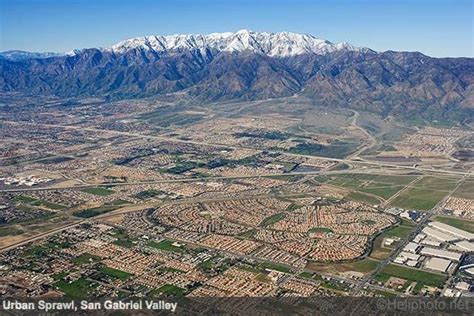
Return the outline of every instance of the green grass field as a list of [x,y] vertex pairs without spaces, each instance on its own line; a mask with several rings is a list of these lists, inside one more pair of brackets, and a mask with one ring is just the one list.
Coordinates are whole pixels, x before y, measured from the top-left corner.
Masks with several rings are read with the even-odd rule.
[[382,185],[378,186],[374,184],[366,187],[360,188],[359,187],[359,191],[375,195],[383,198],[384,199],[388,199],[398,192],[402,189],[403,189],[403,186],[386,186]]
[[474,193],[473,195],[474,189],[474,179],[470,178],[462,183],[456,190],[453,194],[452,196],[455,197],[473,199]]
[[155,295],[163,295],[161,294],[175,296],[180,297],[178,296],[183,296],[185,289],[179,287],[171,284],[165,284],[159,288],[152,291],[152,294]]
[[381,201],[374,197],[360,192],[351,192],[350,194],[346,196],[346,198],[352,200],[360,202],[363,202],[372,205],[376,205],[381,203]]
[[290,268],[287,267],[279,264],[268,262],[264,262],[266,263],[261,263],[258,267],[263,270],[263,269],[267,269],[274,270],[286,273],[290,273],[291,272]]
[[[368,258],[352,262],[333,263],[329,264],[320,262],[316,262],[310,261],[307,267],[310,270],[323,274],[331,274],[336,275],[350,271],[360,272],[365,274],[370,272],[376,269],[380,261]],[[306,272],[306,277],[313,274]]]
[[19,195],[14,198],[15,202],[16,201],[37,206],[43,206],[50,209],[55,210],[62,210],[66,208],[67,208],[67,206],[50,202],[45,200],[33,198],[28,196],[20,195]]
[[88,264],[88,263],[100,261],[100,257],[88,253],[84,253],[72,260],[76,265]]
[[399,207],[404,209],[421,210],[430,210],[437,205],[437,203],[443,199],[448,193],[447,191],[439,191],[430,189],[420,188],[410,188],[395,198],[391,204],[393,206]]
[[285,213],[278,213],[276,214],[275,214],[266,218],[261,222],[260,226],[268,226],[272,225],[277,222],[284,218],[285,217]]
[[351,263],[345,264],[355,271],[366,273],[370,272],[376,269],[379,263],[378,261],[370,259],[365,259],[363,260],[358,261]]
[[455,188],[459,179],[451,177],[443,177],[425,176],[412,187],[403,192],[392,201],[391,205],[393,206],[408,209],[431,210],[440,201]]
[[98,284],[87,280],[83,278],[77,280],[70,283],[65,281],[61,280],[55,283],[54,286],[64,293],[68,297],[75,299],[82,299],[88,297],[91,290],[98,286]]
[[123,280],[123,281],[128,279],[132,274],[119,270],[104,266],[99,269],[99,271],[113,278]]
[[117,238],[113,243],[120,246],[128,248],[132,248],[136,243],[137,239],[132,237],[128,234],[126,230],[120,229],[114,230],[113,235],[113,236]]
[[164,240],[160,242],[151,241],[148,245],[150,247],[166,251],[175,252],[181,252],[184,250],[179,247],[173,246],[174,241],[170,240]]
[[89,188],[85,188],[80,191],[100,196],[107,196],[112,194],[115,192],[112,190],[100,187],[93,187]]
[[266,269],[274,270],[286,273],[290,273],[291,271],[291,269],[283,265],[275,263],[269,262],[265,262],[258,265],[258,266],[261,270]]
[[22,230],[10,227],[3,227],[1,228],[0,229],[0,237],[9,236],[13,236],[22,234],[23,232]]
[[104,205],[99,207],[74,212],[73,215],[79,217],[85,218],[89,218],[97,216],[111,211],[115,210],[120,207],[118,206],[111,205],[109,206]]
[[413,227],[409,227],[401,225],[402,226],[397,226],[389,230],[385,235],[388,236],[393,236],[401,238],[404,238],[408,236],[413,229]]
[[446,280],[446,276],[438,274],[423,271],[416,269],[409,268],[393,264],[388,264],[390,265],[385,266],[378,276],[378,280],[382,281],[387,279],[391,276],[418,282],[424,284],[438,287],[441,288]]
[[384,238],[391,237],[398,237],[402,239],[407,237],[411,232],[415,228],[412,226],[400,225],[389,229],[377,236],[373,242],[372,249],[371,254],[370,252],[370,257],[378,260],[382,260],[388,257],[393,250],[393,247],[384,247],[383,242]]
[[135,196],[138,198],[142,200],[148,199],[158,195],[164,194],[165,192],[158,190],[153,189],[150,189],[139,192]]
[[32,203],[36,201],[37,199],[22,195],[19,195],[14,198],[15,202],[16,201],[28,203]]
[[354,193],[353,199],[373,204],[376,199],[372,197],[367,198],[359,192],[363,192],[378,196],[384,199],[388,199],[402,189],[409,183],[414,180],[417,176],[399,176],[364,174],[348,173],[346,174],[341,174],[323,177],[319,177],[315,180],[324,182],[333,185],[356,190]]

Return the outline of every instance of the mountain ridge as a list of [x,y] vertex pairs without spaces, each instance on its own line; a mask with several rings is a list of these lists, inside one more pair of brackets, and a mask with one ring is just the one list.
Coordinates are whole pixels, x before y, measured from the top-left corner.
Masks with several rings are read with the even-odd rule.
[[4,92],[16,92],[53,94],[63,97],[92,96],[107,96],[113,98],[132,98],[179,92],[183,92],[205,102],[234,99],[251,100],[290,96],[300,94],[312,99],[316,104],[367,110],[383,115],[410,115],[417,114],[433,119],[452,117],[461,119],[467,116],[472,118],[474,105],[474,58],[433,58],[417,52],[375,51],[368,48],[357,48],[348,44],[334,44],[311,35],[286,32],[274,33],[261,33],[246,30],[233,33],[214,33],[206,35],[173,35],[166,37],[141,37],[120,42],[108,48],[77,50],[66,55],[42,59],[24,59],[16,61],[0,59],[0,90]]

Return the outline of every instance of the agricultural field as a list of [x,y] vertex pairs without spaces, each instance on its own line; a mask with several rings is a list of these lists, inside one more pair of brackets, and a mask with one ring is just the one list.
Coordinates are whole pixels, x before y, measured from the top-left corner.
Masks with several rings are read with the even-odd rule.
[[407,176],[391,176],[389,175],[385,176],[369,174],[348,173],[346,174],[338,174],[329,176],[317,177],[315,180],[328,184],[354,190],[348,197],[354,199],[354,200],[365,201],[372,204],[377,204],[377,197],[387,200],[402,189],[411,182],[417,179],[417,176],[405,175]]
[[442,178],[431,176],[426,176],[417,182],[415,186],[409,188],[394,199],[390,205],[406,209],[423,210],[430,210],[434,207],[455,188],[459,180],[458,178],[452,178],[442,177]]

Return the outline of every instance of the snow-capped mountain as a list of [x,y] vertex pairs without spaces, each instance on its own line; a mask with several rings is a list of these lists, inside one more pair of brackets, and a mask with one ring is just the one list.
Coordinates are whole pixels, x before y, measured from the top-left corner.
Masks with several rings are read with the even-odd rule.
[[49,52],[40,53],[36,52],[31,52],[16,50],[10,50],[12,51],[8,51],[0,52],[0,58],[14,61],[18,61],[28,59],[34,59],[32,58],[40,59],[53,57],[57,57],[65,54]]
[[146,97],[177,92],[203,102],[235,99],[250,100],[295,96],[310,98],[314,104],[345,107],[375,112],[381,115],[423,115],[429,119],[449,116],[462,119],[474,117],[474,58],[432,58],[417,52],[379,52],[366,48],[358,48],[345,43],[336,44],[310,35],[286,32],[276,33],[262,33],[243,30],[234,33],[216,33],[205,35],[180,35],[139,37],[121,42],[108,48],[94,48],[70,51],[62,56],[38,59],[36,54],[17,60],[0,58],[0,92],[51,94],[64,97],[103,96],[117,99]]
[[185,35],[153,36],[138,37],[122,41],[104,50],[121,54],[133,49],[139,49],[158,52],[168,52],[190,50],[197,50],[204,52],[207,50],[221,52],[250,52],[262,54],[274,57],[285,57],[306,54],[314,54],[321,55],[333,52],[339,50],[359,50],[361,49],[344,42],[335,44],[326,40],[317,38],[311,35],[287,32],[271,33],[241,30],[234,33],[229,32],[221,33],[213,33],[206,35],[195,34]]

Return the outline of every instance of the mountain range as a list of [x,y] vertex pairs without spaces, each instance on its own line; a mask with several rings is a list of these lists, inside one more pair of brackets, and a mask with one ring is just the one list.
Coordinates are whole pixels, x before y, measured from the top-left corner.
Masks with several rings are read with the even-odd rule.
[[343,107],[372,111],[385,116],[389,115],[408,116],[415,114],[431,119],[447,118],[461,120],[474,118],[474,58],[433,58],[417,52],[378,52],[368,48],[353,46],[347,43],[333,43],[310,35],[286,32],[267,33],[242,30],[234,33],[216,33],[205,35],[146,36],[123,41],[110,47],[75,50],[66,54],[13,52],[0,53],[0,91],[34,94],[52,94],[62,97],[102,96],[114,99],[145,97],[176,92],[182,92],[204,102],[235,99],[252,100],[285,97],[298,95],[310,99],[317,105]]

